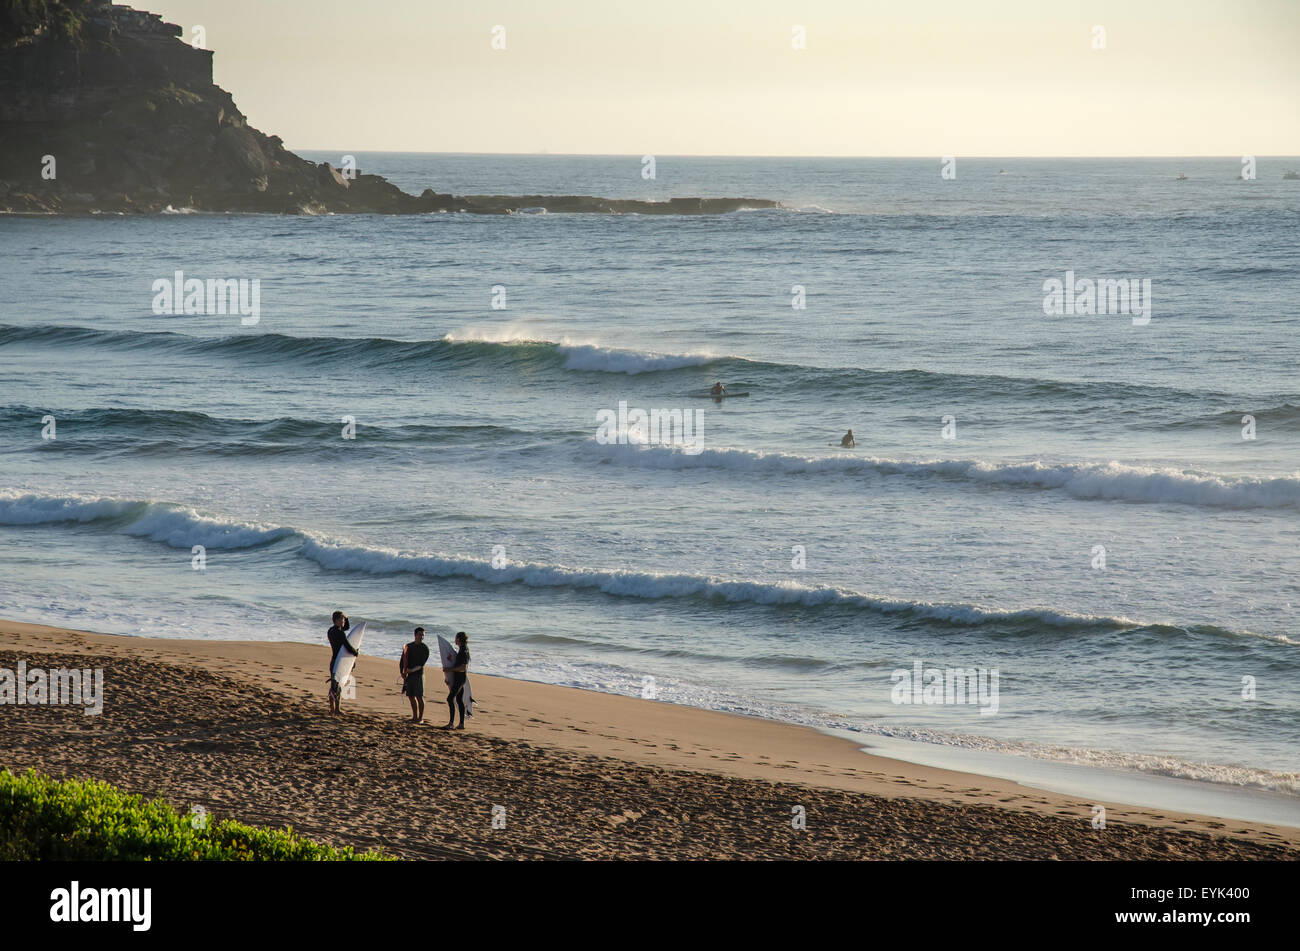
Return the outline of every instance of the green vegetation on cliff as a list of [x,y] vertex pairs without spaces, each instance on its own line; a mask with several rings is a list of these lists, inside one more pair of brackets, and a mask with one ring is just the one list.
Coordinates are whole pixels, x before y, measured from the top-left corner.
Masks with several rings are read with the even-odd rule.
[[29,37],[46,33],[56,40],[76,48],[84,47],[85,40],[88,0],[0,0],[0,42],[9,43],[23,37]]

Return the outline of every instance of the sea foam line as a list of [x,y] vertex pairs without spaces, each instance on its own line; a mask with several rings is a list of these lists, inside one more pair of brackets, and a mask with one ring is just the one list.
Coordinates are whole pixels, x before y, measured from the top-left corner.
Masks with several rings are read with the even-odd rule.
[[302,552],[305,557],[329,569],[380,574],[409,573],[435,578],[463,578],[494,584],[521,584],[528,587],[565,587],[600,591],[611,596],[649,599],[672,598],[698,598],[768,606],[845,607],[863,609],[882,614],[904,614],[953,624],[974,625],[992,622],[1026,622],[1073,628],[1119,629],[1142,626],[1140,621],[1037,609],[1001,610],[970,604],[884,599],[837,587],[789,582],[767,582],[618,569],[587,569],[537,563],[513,563],[497,569],[489,560],[338,543],[307,535]]
[[618,373],[632,375],[673,370],[694,366],[703,366],[730,358],[709,352],[698,352],[677,354],[612,347],[590,340],[582,340],[566,336],[557,341],[532,335],[529,331],[515,325],[485,328],[470,328],[446,334],[442,339],[449,344],[484,344],[508,347],[529,345],[551,349],[564,358],[563,368],[576,371]]
[[903,460],[842,454],[812,456],[734,448],[707,449],[692,456],[673,446],[601,445],[592,440],[584,446],[610,463],[635,467],[667,469],[717,468],[743,472],[793,474],[823,473],[860,475],[935,477],[973,481],[984,485],[1059,490],[1077,499],[1164,503],[1234,508],[1286,508],[1300,506],[1300,473],[1266,479],[1236,478],[1169,468],[1134,466],[1112,461],[1104,464],[1031,462],[997,463],[978,460]]
[[187,550],[195,545],[218,549],[252,548],[290,539],[299,543],[299,555],[327,569],[372,574],[409,573],[431,578],[459,578],[493,584],[516,584],[537,588],[566,588],[597,591],[611,596],[649,599],[692,598],[769,606],[837,607],[864,610],[879,614],[918,617],[949,624],[1019,623],[1076,629],[1116,630],[1144,626],[1140,621],[1035,608],[1008,610],[977,605],[881,598],[844,588],[784,581],[773,582],[621,569],[576,568],[542,563],[514,562],[497,569],[489,559],[395,549],[344,542],[302,529],[201,514],[191,507],[159,501],[136,501],[89,496],[46,496],[14,489],[0,490],[0,525],[14,525],[110,523],[119,532]]

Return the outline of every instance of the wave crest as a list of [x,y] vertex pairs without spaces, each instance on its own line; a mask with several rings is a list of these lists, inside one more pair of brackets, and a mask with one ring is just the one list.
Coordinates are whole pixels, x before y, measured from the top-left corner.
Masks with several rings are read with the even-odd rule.
[[1113,461],[1104,464],[1031,462],[999,463],[976,460],[903,460],[842,454],[810,456],[734,448],[707,449],[692,455],[675,446],[602,445],[590,440],[586,445],[608,462],[635,467],[670,469],[717,468],[743,472],[792,474],[823,473],[851,475],[929,477],[972,482],[992,486],[1058,490],[1078,499],[1180,504],[1240,509],[1300,507],[1300,473],[1265,479],[1228,477],[1177,469],[1128,465]]

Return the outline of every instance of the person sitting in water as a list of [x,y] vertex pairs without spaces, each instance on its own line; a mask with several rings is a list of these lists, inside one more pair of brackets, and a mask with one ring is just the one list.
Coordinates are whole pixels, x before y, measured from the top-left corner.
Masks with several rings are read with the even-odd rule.
[[721,397],[726,395],[725,387],[720,381],[716,381],[709,393],[714,397]]
[[855,448],[856,445],[853,432],[850,428],[841,440],[840,447],[845,448]]
[[428,646],[423,643],[425,631],[423,627],[416,627],[413,634],[414,640],[404,646],[399,665],[399,670],[403,679],[402,691],[409,699],[412,711],[412,722],[418,723],[424,720],[424,693],[423,670],[430,653]]

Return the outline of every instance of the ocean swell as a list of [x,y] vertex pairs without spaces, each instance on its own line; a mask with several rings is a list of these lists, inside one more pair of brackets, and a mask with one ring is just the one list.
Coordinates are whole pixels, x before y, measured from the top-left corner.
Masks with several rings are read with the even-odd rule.
[[1113,461],[1106,463],[999,462],[952,459],[914,461],[855,455],[844,452],[814,456],[736,448],[706,449],[694,455],[674,446],[604,445],[591,440],[583,445],[603,462],[632,467],[658,469],[722,469],[746,473],[798,475],[823,474],[876,477],[939,478],[996,487],[1058,490],[1076,499],[1178,504],[1239,509],[1294,508],[1300,506],[1300,473],[1264,479],[1230,477],[1179,469],[1128,465]]

